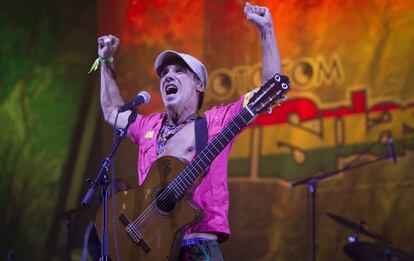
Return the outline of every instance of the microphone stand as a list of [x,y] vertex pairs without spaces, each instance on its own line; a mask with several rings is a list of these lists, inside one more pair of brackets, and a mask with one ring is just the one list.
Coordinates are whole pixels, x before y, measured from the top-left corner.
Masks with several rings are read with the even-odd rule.
[[129,116],[127,125],[123,128],[119,128],[118,136],[117,140],[113,143],[112,149],[108,157],[103,160],[100,165],[100,169],[94,181],[88,181],[92,184],[84,197],[82,201],[82,206],[87,206],[89,202],[92,197],[97,186],[101,185],[102,215],[102,220],[101,243],[101,261],[109,261],[108,248],[108,212],[107,208],[108,204],[108,198],[109,194],[108,189],[109,182],[108,177],[106,173],[108,172],[110,165],[115,153],[119,146],[122,140],[126,137],[129,126],[135,121],[137,114],[136,110],[132,110],[130,116]]
[[308,204],[309,226],[309,238],[310,242],[309,246],[310,258],[311,261],[316,261],[316,228],[315,217],[317,184],[321,181],[328,178],[336,175],[340,173],[344,172],[367,165],[383,160],[390,158],[392,155],[387,154],[376,159],[353,165],[348,165],[341,169],[336,170],[332,172],[329,172],[318,175],[300,180],[291,183],[291,189],[303,185],[308,185]]

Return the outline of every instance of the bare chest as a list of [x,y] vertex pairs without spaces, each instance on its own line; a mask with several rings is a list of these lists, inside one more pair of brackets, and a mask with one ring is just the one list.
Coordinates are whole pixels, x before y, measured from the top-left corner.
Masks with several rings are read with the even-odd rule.
[[167,141],[166,146],[164,152],[157,156],[159,157],[164,156],[173,156],[179,158],[184,159],[189,162],[191,161],[194,156],[195,152],[195,139],[194,122],[188,124],[179,131],[172,137]]

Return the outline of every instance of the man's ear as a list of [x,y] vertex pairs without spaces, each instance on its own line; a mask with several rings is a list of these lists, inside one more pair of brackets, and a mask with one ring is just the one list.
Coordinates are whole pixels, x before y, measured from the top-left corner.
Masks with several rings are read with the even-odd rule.
[[202,92],[206,91],[205,90],[205,87],[200,80],[196,79],[198,80],[197,87],[197,91]]

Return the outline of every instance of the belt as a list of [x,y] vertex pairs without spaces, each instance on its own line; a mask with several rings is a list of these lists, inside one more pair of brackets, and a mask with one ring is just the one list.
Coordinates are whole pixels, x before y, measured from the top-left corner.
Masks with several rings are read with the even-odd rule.
[[217,240],[217,235],[213,233],[197,232],[193,232],[195,233],[192,233],[185,235],[183,239],[200,238],[204,239]]
[[184,247],[193,245],[197,244],[210,245],[218,245],[218,244],[217,240],[214,240],[202,238],[192,238],[190,239],[186,239],[182,240],[182,247]]

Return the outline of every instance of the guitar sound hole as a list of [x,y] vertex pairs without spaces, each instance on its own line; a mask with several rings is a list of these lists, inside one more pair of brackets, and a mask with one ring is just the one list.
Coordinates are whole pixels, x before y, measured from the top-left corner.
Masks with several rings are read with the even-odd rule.
[[175,195],[174,197],[174,192],[168,189],[164,188],[157,194],[157,197],[156,202],[158,209],[159,209],[164,212],[169,212],[173,210],[175,206],[176,202]]

